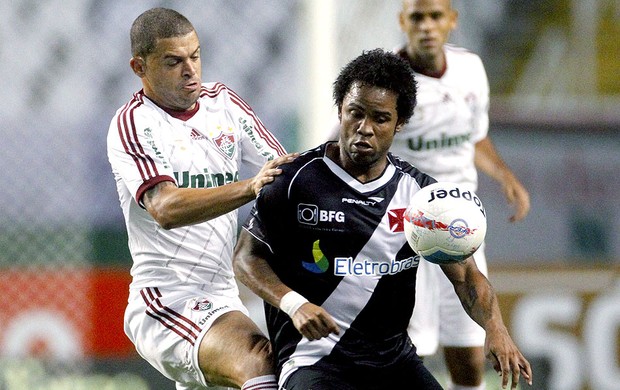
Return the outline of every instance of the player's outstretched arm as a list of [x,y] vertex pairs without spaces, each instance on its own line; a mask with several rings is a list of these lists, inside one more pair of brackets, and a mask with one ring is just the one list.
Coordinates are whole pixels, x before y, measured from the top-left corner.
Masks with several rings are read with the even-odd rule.
[[489,137],[487,137],[477,143],[475,147],[475,164],[478,169],[497,181],[500,185],[509,204],[513,206],[514,210],[514,214],[509,218],[511,222],[519,221],[525,218],[529,212],[530,208],[530,198],[527,190],[501,158]]
[[463,262],[441,266],[447,277],[451,280],[464,308],[471,318],[486,330],[485,352],[487,357],[492,363],[494,368],[502,377],[502,385],[504,389],[511,381],[511,389],[515,389],[522,374],[528,384],[532,386],[532,371],[529,363],[521,353],[510,336],[502,318],[496,295],[489,281],[478,269],[472,256]]
[[143,194],[142,200],[146,209],[151,215],[164,229],[168,229],[200,223],[220,216],[237,209],[243,205],[255,199],[258,193],[263,186],[271,181],[282,172],[279,166],[292,161],[299,153],[290,153],[276,158],[266,163],[261,169],[257,175],[252,178],[213,188],[178,188],[172,181],[166,181],[157,184]]
[[260,297],[274,307],[278,307],[290,316],[296,329],[305,337],[311,340],[315,340],[327,336],[331,333],[338,334],[340,330],[331,316],[321,307],[313,304],[287,286],[279,279],[265,259],[270,254],[267,247],[244,229],[242,229],[234,252],[233,261],[234,272],[238,279]]

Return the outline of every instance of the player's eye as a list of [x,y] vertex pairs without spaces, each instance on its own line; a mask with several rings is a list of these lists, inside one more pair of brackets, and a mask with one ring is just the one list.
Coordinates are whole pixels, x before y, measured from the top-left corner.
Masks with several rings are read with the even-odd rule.
[[431,14],[431,18],[434,20],[438,20],[442,18],[443,17],[443,13],[441,12],[434,12],[432,13]]
[[410,18],[411,22],[415,23],[419,23],[423,19],[423,15],[418,13],[414,13],[410,15]]

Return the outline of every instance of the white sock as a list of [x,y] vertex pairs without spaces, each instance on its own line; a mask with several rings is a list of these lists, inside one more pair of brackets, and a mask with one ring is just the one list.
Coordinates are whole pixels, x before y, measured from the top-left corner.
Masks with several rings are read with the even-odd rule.
[[478,386],[470,386],[456,385],[451,382],[448,385],[447,389],[450,390],[486,390],[486,385],[484,381]]
[[241,390],[278,390],[278,384],[275,375],[265,375],[250,379],[242,385]]

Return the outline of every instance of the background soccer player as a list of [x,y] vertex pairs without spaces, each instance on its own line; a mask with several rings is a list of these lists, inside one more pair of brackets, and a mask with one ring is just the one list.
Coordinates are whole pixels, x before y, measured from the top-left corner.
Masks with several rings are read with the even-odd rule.
[[[398,22],[408,41],[399,51],[399,55],[408,61],[415,73],[418,84],[418,102],[413,118],[395,137],[391,150],[437,180],[453,182],[477,192],[477,169],[498,182],[515,211],[509,220],[518,222],[528,214],[530,204],[528,192],[498,154],[488,134],[489,85],[483,64],[477,55],[467,50],[446,44],[450,33],[457,26],[457,11],[452,8],[450,0],[404,0]],[[419,269],[416,307],[410,325],[410,335],[421,356],[433,355],[441,343],[451,380],[450,390],[481,390],[485,388],[485,379],[484,330],[466,314],[451,284],[438,267],[423,261]],[[483,246],[473,255],[479,268],[486,276],[487,267]]]

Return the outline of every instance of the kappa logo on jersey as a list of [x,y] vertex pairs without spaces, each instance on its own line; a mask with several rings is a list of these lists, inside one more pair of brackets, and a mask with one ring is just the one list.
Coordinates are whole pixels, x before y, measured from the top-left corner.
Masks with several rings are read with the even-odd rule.
[[332,222],[345,223],[345,217],[344,212],[340,211],[326,210],[321,210],[315,205],[311,204],[307,204],[299,203],[298,206],[298,221],[303,224],[310,225],[316,225],[320,222]]
[[205,299],[199,300],[194,298],[193,303],[192,310],[195,311],[203,311],[211,309],[213,305],[209,300]]
[[313,263],[307,262],[302,262],[302,266],[307,270],[314,273],[324,273],[329,267],[329,261],[324,255],[320,248],[319,243],[319,239],[313,243],[312,253],[314,261]]
[[400,208],[398,209],[392,209],[387,212],[390,230],[392,232],[404,232],[404,213],[407,208]]

